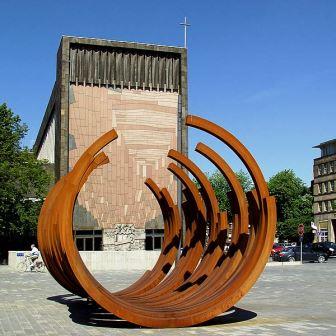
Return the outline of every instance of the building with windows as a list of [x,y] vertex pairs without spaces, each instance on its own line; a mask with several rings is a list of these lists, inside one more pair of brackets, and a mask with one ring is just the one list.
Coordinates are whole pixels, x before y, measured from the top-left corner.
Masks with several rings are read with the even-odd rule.
[[86,148],[97,138],[113,128],[118,132],[118,139],[107,146],[103,151],[110,157],[110,163],[101,167],[93,172],[79,194],[74,213],[74,233],[79,250],[118,250],[161,249],[163,228],[161,211],[154,197],[144,184],[145,178],[150,177],[161,187],[166,187],[177,204],[181,201],[181,186],[165,168],[171,160],[166,157],[168,150],[174,148],[187,155],[187,129],[184,122],[187,114],[187,56],[185,48],[63,36],[57,55],[56,81],[34,146],[38,158],[49,160],[57,180],[68,172]]
[[317,228],[319,241],[331,241],[335,242],[336,224],[336,139],[319,144],[313,148],[321,149],[321,157],[314,159],[313,174],[314,172],[313,189],[314,203],[313,208],[314,218],[314,222]]

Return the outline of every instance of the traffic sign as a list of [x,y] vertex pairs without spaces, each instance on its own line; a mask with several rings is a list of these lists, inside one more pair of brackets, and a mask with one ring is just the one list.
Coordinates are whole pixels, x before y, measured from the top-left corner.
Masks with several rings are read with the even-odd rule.
[[304,234],[304,224],[299,224],[298,228],[298,232],[299,236],[303,236]]

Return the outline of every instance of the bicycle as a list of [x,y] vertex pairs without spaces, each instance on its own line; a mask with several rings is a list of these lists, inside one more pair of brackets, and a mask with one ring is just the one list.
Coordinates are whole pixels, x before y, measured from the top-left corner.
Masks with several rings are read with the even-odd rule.
[[31,256],[27,255],[25,255],[25,259],[18,263],[16,267],[19,272],[24,272],[36,270],[34,271],[39,272],[44,272],[45,270],[45,266],[44,262],[40,260],[36,260],[32,268],[30,267],[32,262],[31,260]]

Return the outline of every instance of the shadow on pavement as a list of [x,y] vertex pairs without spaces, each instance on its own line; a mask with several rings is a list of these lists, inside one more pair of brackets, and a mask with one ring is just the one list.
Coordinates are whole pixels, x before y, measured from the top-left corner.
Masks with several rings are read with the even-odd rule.
[[[65,295],[61,295],[49,297],[46,299],[66,305],[67,305],[70,314],[69,316],[73,322],[84,325],[90,326],[112,328],[139,329],[144,328],[127,321],[123,320],[112,314],[107,312],[102,308],[98,306],[95,302],[80,298],[71,294],[67,294]],[[197,326],[209,326],[222,325],[240,322],[255,318],[257,314],[253,312],[235,307],[232,307],[229,311]]]

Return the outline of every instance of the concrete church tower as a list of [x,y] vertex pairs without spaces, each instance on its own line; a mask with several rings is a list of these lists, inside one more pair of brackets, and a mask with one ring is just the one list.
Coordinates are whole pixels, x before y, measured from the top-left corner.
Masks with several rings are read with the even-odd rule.
[[82,250],[112,250],[161,249],[163,226],[160,209],[156,201],[144,183],[145,177],[150,177],[160,186],[167,186],[176,203],[181,199],[181,188],[169,172],[162,168],[167,166],[169,160],[166,156],[171,147],[187,154],[187,130],[183,123],[187,113],[187,54],[184,48],[64,36],[61,41],[57,56],[56,80],[34,147],[39,159],[46,159],[52,164],[56,179],[66,174],[84,151],[96,138],[114,127],[120,137],[103,150],[110,157],[110,163],[95,171],[83,187],[79,195],[74,215],[75,235],[78,248]]

